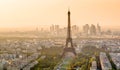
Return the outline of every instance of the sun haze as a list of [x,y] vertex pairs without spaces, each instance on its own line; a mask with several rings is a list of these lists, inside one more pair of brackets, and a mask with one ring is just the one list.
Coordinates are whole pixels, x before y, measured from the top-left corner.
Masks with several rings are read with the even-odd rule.
[[99,21],[99,23],[103,28],[107,28],[107,29],[111,28],[115,29],[119,29],[120,25],[120,0],[0,0],[0,29],[5,28],[9,30],[9,29],[13,30],[17,28],[21,29],[19,30],[31,29],[37,26],[45,26],[53,24],[57,24],[63,26],[65,26],[67,22],[67,13],[68,7],[70,7],[71,13],[71,17],[72,25],[77,25],[81,27],[85,24],[97,24]]

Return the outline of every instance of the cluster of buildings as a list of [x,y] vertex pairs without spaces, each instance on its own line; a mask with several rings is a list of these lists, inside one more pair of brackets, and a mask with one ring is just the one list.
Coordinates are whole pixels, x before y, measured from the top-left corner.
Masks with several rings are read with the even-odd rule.
[[97,42],[97,43],[99,47],[99,48],[103,48],[107,51],[112,52],[120,52],[120,40],[118,39],[119,40],[115,39],[117,40],[113,39],[109,40],[111,39],[107,39],[105,40],[101,40]]
[[[113,70],[113,67],[115,70],[120,70],[120,53],[110,53],[107,55],[105,52],[100,52],[99,59],[100,59],[100,66],[101,66],[101,70]],[[97,70],[97,62],[99,63],[99,61],[95,61],[96,60],[92,61],[91,65],[90,70]],[[115,65],[114,68],[113,65]],[[108,55],[110,55],[108,56]],[[109,56],[110,56],[110,57]],[[113,62],[113,63],[112,62]]]
[[[76,52],[80,53],[81,50],[84,45],[92,45],[97,47],[95,48],[103,49],[109,52],[110,57],[107,56],[107,54],[103,52],[100,53],[99,58],[100,59],[100,63],[102,70],[112,70],[113,69],[112,64],[110,61],[110,58],[111,58],[117,69],[118,70],[120,69],[120,40],[118,39],[119,40],[115,39],[100,39],[102,40],[98,39],[93,39],[95,40],[91,39],[93,40],[89,39],[84,40],[86,39],[82,40],[72,40],[77,44],[76,51]],[[99,62],[99,61],[94,61],[96,60],[92,61],[90,70],[97,70],[97,62]]]
[[97,70],[97,62],[96,61],[92,61],[92,65],[90,69],[91,70]]
[[83,26],[83,29],[84,35],[101,35],[101,27],[100,27],[98,23],[96,28],[95,24],[94,26],[92,23],[90,27],[88,24],[87,24]]
[[[59,38],[63,37],[62,38],[64,37],[64,39],[67,35],[66,36],[67,32],[66,34],[67,30],[67,27],[60,27],[60,25],[54,25],[54,24],[46,28],[42,28],[38,27],[36,29],[32,31],[26,31],[24,32],[20,31],[10,32],[4,33],[0,33],[0,36],[8,36],[9,33],[9,36],[16,37],[16,36],[23,37],[33,37],[48,38],[54,38],[59,37],[57,38],[61,37]],[[86,24],[81,27],[83,28],[81,28],[77,25],[72,25],[71,28],[72,35],[73,39],[75,37],[81,37],[79,38],[84,37],[96,37],[94,38],[98,37],[102,37],[106,38],[106,36],[115,37],[120,37],[120,31],[110,30],[102,30],[102,28],[99,24],[95,25],[94,24],[88,25],[90,24]]]
[[[104,37],[108,36],[113,37],[119,37],[120,33],[119,31],[109,30],[104,30],[106,31],[102,30],[102,28],[99,24],[95,25],[94,24],[88,25],[90,24],[85,24],[84,26],[83,24],[82,31],[78,25],[75,25],[71,26],[72,37],[89,37],[87,36],[92,37],[90,36],[95,37]],[[65,27],[61,28],[60,25],[51,25],[48,31],[49,31],[49,36],[56,37],[66,37],[67,27]]]
[[[29,39],[1,39],[0,42],[0,69],[2,70],[3,68],[7,68],[9,70],[14,68],[14,70],[20,69],[27,70],[25,69],[31,70],[29,69],[38,63],[37,61],[35,61],[36,59],[40,54],[40,50],[42,50],[42,48],[60,47],[62,47],[64,44],[65,46],[65,39],[46,39],[48,40],[44,39],[43,40],[39,39],[35,39],[31,38]],[[75,42],[76,46],[77,47],[75,47],[78,52],[76,53],[80,53],[81,50],[84,45],[87,44],[93,45],[97,47],[98,48],[104,48],[107,50],[105,51],[114,52],[119,52],[120,50],[120,40],[118,39],[119,40],[113,39],[80,39],[82,40],[77,39],[73,39],[73,45]],[[116,66],[118,66],[119,69],[119,65],[120,61],[119,63],[120,54],[110,54],[110,55],[112,59],[112,60]],[[100,59],[101,65],[103,65],[104,68],[104,64],[109,64],[109,63],[105,53],[101,53],[100,55]],[[92,63],[91,70],[97,69],[96,68],[96,61],[93,61]],[[43,58],[45,58],[44,56]],[[107,63],[104,63],[105,62]]]
[[25,70],[26,70],[27,67],[27,70],[31,70],[29,69],[38,63],[36,60],[40,55],[40,53],[35,53],[28,56],[28,55],[23,54],[23,55],[12,54],[6,53],[2,53],[4,54],[0,54],[0,70],[5,70],[3,69],[12,70],[22,70],[20,69]]
[[2,70],[6,68],[8,69],[6,70],[21,70],[19,69],[26,70],[31,70],[29,69],[38,63],[36,60],[40,55],[40,51],[44,48],[59,47],[61,47],[61,45],[63,42],[62,40],[60,43],[60,40],[47,40],[35,39],[31,38],[25,39],[24,38],[20,39],[14,38],[16,39],[1,39],[0,42],[0,70]]
[[[75,37],[79,37],[84,36],[84,37],[89,36],[101,36],[104,35],[102,36],[106,35],[110,35],[113,33],[109,30],[104,32],[101,30],[101,27],[98,23],[96,27],[94,24],[88,25],[89,24],[85,24],[82,29],[82,30],[81,32],[79,26],[75,25],[71,26],[72,37],[77,36]],[[57,37],[55,36],[60,37],[66,37],[67,27],[60,28],[60,26],[58,25],[51,25],[49,31],[50,29],[50,35],[54,37]],[[62,34],[62,35],[61,36],[61,34]]]
[[[66,36],[67,32],[66,34],[67,30],[67,27],[62,28],[61,29],[59,25],[51,25],[50,28],[50,33],[51,35],[57,37],[55,36],[60,37],[66,37]],[[79,33],[79,27],[77,25],[73,25],[71,28],[71,29],[73,36]]]
[[110,62],[106,54],[107,53],[101,52],[100,55],[100,61],[102,70],[112,70],[112,67]]
[[14,59],[16,60],[11,61],[11,63],[7,65],[7,70],[27,70],[25,69],[30,70],[30,68],[31,68],[39,62],[35,60],[41,55],[39,53],[35,53],[31,55],[30,56],[19,59]]
[[112,60],[115,65],[117,70],[119,70],[120,68],[120,53],[110,53],[110,56]]
[[[104,37],[108,36],[113,37],[119,37],[120,33],[118,32],[109,30],[103,31],[100,25],[99,24],[95,25],[94,24],[88,25],[90,24],[86,24],[82,27],[82,31],[79,27],[80,26],[75,25],[71,26],[72,37]],[[51,25],[48,31],[49,31],[47,34],[49,33],[49,36],[52,37],[66,37],[67,27],[63,27],[62,29],[59,25]]]
[[12,53],[16,54],[29,53],[34,53],[39,52],[40,49],[41,51],[42,47],[49,48],[55,46],[56,46],[56,41],[50,40],[44,40],[29,38],[31,39],[10,39],[0,40],[1,41],[0,44],[0,51],[1,49],[0,53]]
[[119,53],[120,49],[120,40],[118,39],[119,40],[111,39],[80,39],[82,40],[76,39],[75,41],[73,38],[73,43],[77,43],[75,44],[79,45],[77,46],[81,48],[82,46],[87,45],[92,45],[97,47],[95,48],[105,48],[107,52],[108,51],[113,52],[114,50],[114,52],[118,51]]
[[23,57],[25,56],[14,54],[16,53],[11,54],[7,53],[2,53],[4,54],[0,54],[0,70],[1,70],[5,69],[8,64],[11,64],[12,61]]
[[[112,67],[114,63],[116,70],[120,70],[120,53],[109,53],[110,57],[107,56],[106,53],[102,52],[100,54],[100,61],[102,70],[112,70],[114,68]],[[111,62],[110,63],[110,61],[111,61]],[[112,62],[113,62],[113,63],[112,64]]]

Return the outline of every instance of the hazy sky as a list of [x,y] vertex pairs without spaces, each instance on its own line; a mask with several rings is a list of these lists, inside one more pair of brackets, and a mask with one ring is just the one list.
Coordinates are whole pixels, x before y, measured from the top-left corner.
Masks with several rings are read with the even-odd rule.
[[71,19],[72,25],[77,25],[82,26],[85,24],[97,24],[99,21],[99,24],[104,28],[110,29],[109,28],[119,29],[120,25],[120,0],[0,0],[0,29],[4,29],[5,28],[9,30],[10,28],[11,30],[18,29],[30,29],[34,28],[38,26],[39,27],[54,24],[58,24],[62,26],[67,24],[67,13],[68,7],[70,7],[71,13]]

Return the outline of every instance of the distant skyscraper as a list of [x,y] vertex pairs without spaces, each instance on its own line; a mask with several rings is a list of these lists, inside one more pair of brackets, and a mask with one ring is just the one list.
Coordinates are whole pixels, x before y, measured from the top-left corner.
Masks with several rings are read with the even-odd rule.
[[83,26],[83,31],[85,35],[88,35],[89,33],[89,29],[90,29],[88,24],[87,24]]
[[72,33],[76,35],[78,33],[79,29],[80,28],[76,25],[73,25],[72,28]]
[[96,35],[96,29],[95,25],[92,24],[90,28],[90,35]]
[[51,26],[50,27],[50,31],[52,35],[57,36],[58,36],[60,28],[59,29],[59,25],[53,25]]
[[54,25],[50,26],[50,32],[53,32],[54,30]]
[[100,35],[101,35],[101,28],[99,24],[97,24],[97,34]]
[[54,30],[57,32],[60,30],[59,25],[54,25]]

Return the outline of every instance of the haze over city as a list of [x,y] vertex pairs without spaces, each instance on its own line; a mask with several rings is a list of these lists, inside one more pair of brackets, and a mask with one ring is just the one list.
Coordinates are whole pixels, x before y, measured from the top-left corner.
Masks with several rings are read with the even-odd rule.
[[77,25],[80,27],[81,27],[86,24],[95,24],[95,26],[98,22],[102,27],[104,29],[108,29],[119,30],[120,24],[120,0],[0,0],[0,31],[14,31],[19,30],[17,31],[31,30],[35,29],[37,27],[45,27],[49,26],[53,24],[57,24],[61,26],[66,26],[67,20],[66,16],[67,14],[68,7],[69,7],[71,11],[71,15],[72,21],[71,19],[72,25]]
[[120,15],[120,0],[0,0],[0,70],[120,70]]

